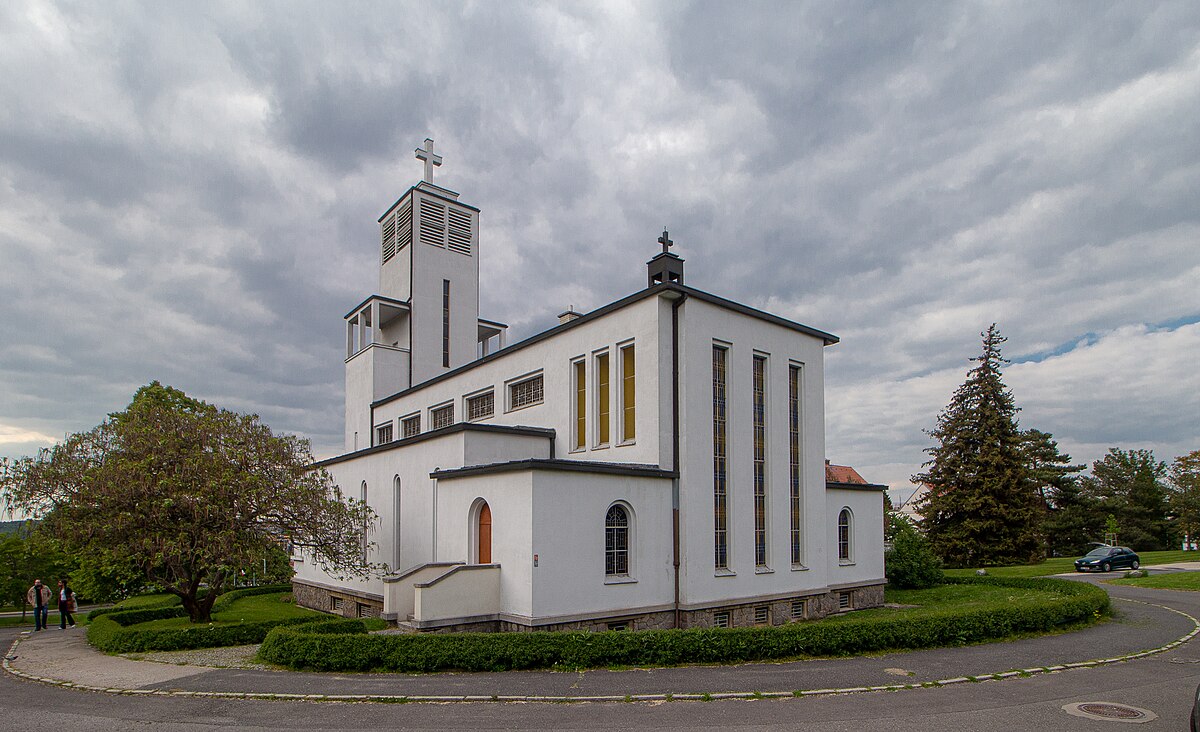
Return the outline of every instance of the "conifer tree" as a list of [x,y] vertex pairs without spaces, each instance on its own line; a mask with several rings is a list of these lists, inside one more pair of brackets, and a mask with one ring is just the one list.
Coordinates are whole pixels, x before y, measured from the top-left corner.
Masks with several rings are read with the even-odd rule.
[[1034,561],[1041,555],[1040,526],[1043,511],[1035,488],[1024,465],[1013,394],[1003,382],[1001,346],[1005,341],[994,323],[983,334],[982,354],[970,360],[977,362],[938,418],[936,427],[928,433],[938,444],[925,450],[932,458],[924,464],[926,471],[911,478],[929,489],[918,508],[924,529],[934,551],[949,566],[999,565]]
[[1034,488],[1046,509],[1043,523],[1044,539],[1049,555],[1063,556],[1081,553],[1087,550],[1089,542],[1098,538],[1103,532],[1103,515],[1096,504],[1081,491],[1078,475],[1086,466],[1072,464],[1070,456],[1060,452],[1057,443],[1050,434],[1034,429],[1020,432],[1023,461]]
[[1167,517],[1167,491],[1164,481],[1167,471],[1166,463],[1156,460],[1151,450],[1122,450],[1111,447],[1104,458],[1092,463],[1092,475],[1083,479],[1085,492],[1099,503],[1102,510],[1115,515],[1120,527],[1118,541],[1139,551],[1152,551],[1168,549],[1172,544],[1172,527]]
[[1186,455],[1175,457],[1170,470],[1170,484],[1171,492],[1168,503],[1174,518],[1178,537],[1186,540],[1190,543],[1200,542],[1200,450],[1194,450]]

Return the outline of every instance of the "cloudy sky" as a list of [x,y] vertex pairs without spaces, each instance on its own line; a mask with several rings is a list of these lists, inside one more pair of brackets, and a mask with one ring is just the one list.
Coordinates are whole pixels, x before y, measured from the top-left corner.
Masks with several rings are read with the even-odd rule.
[[26,455],[125,406],[137,387],[155,378],[226,407],[259,413],[275,428],[309,436],[321,457],[339,451],[342,431],[343,313],[377,287],[377,216],[421,174],[412,152],[429,135],[446,160],[436,179],[482,209],[482,316],[510,323],[516,339],[547,329],[567,305],[590,310],[644,286],[644,267],[665,224],[687,262],[687,283],[840,335],[842,343],[827,349],[827,457],[857,466],[868,479],[902,488],[924,459],[928,430],[979,350],[979,333],[995,320],[1008,340],[1006,378],[1021,408],[1021,425],[1051,432],[1078,463],[1095,460],[1109,447],[1148,448],[1167,461],[1200,445],[1200,3],[1173,3],[517,3],[59,3],[20,0],[0,5],[0,453]]

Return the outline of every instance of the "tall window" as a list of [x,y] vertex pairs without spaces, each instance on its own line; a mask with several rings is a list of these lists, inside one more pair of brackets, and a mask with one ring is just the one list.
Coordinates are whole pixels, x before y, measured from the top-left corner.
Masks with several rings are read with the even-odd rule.
[[620,576],[629,574],[629,520],[628,513],[624,507],[619,504],[615,504],[608,509],[605,521],[605,576]]
[[[361,527],[362,534],[360,547],[361,551],[362,559],[365,563],[367,559],[368,543],[368,539],[367,535],[369,527],[369,520],[365,513]],[[367,501],[367,482],[362,481],[360,491],[360,499],[361,503],[365,508]]]
[[714,457],[714,565],[716,569],[728,569],[727,466],[727,398],[726,375],[727,348],[713,345],[713,435]]
[[839,514],[838,521],[838,551],[839,561],[848,562],[852,560],[852,516],[849,508],[843,508]]
[[452,403],[441,407],[430,410],[430,427],[435,430],[452,425],[454,421],[454,408]]
[[443,321],[442,325],[443,363],[443,367],[450,367],[450,280],[443,280]]
[[621,421],[621,441],[628,442],[635,440],[636,414],[635,399],[636,395],[635,372],[635,359],[634,346],[630,345],[620,349],[621,363],[622,416]]
[[395,532],[393,539],[393,555],[392,572],[401,570],[401,541],[402,537],[401,530],[402,525],[401,518],[401,480],[399,475],[395,475],[393,481],[393,512]]
[[796,365],[790,365],[789,370],[789,459],[790,485],[790,529],[791,561],[793,565],[801,565],[803,561],[801,526],[801,416],[800,405],[801,367]]
[[610,441],[610,388],[609,355],[607,352],[598,355],[595,360],[597,384],[597,435],[596,439],[597,445],[607,445]]
[[766,356],[754,355],[753,362],[752,407],[753,429],[753,489],[754,511],[754,542],[755,562],[757,567],[765,567],[767,563],[766,490]]
[[586,417],[587,411],[586,378],[586,363],[583,359],[572,363],[575,399],[575,413],[574,417],[575,423],[573,449],[583,449],[586,445]]

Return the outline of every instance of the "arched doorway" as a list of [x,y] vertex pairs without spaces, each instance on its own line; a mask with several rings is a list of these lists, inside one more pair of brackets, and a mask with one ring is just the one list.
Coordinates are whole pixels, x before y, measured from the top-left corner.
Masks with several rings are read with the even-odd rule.
[[479,508],[477,522],[477,564],[490,564],[492,560],[492,517],[489,505],[483,501]]

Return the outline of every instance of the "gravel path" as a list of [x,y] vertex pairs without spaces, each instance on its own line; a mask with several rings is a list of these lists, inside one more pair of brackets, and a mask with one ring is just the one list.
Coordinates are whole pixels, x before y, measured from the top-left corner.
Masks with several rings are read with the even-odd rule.
[[277,670],[282,667],[257,661],[256,656],[261,644],[174,651],[161,651],[120,654],[124,657],[133,660],[146,661],[183,666],[199,666],[215,668],[226,668],[268,670]]

